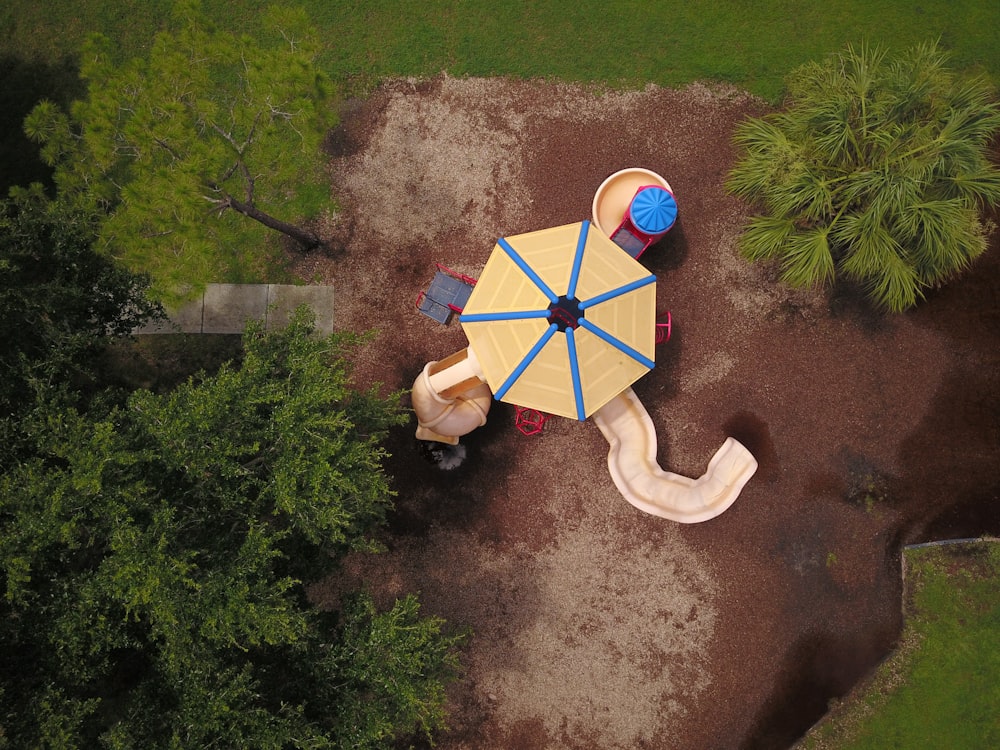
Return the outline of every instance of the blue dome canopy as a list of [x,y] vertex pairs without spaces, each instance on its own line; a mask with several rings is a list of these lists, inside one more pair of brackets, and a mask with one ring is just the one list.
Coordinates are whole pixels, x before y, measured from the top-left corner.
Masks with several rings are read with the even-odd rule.
[[629,211],[630,219],[635,227],[646,234],[653,235],[664,233],[673,225],[676,219],[678,209],[673,195],[666,189],[656,186],[651,186],[639,190],[631,203]]

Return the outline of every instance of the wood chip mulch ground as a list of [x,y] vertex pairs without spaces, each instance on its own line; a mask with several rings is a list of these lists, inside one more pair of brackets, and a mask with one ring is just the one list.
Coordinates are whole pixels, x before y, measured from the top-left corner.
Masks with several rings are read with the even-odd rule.
[[620,498],[606,469],[607,444],[593,424],[554,418],[539,437],[525,438],[513,428],[513,407],[494,403],[488,426],[462,440],[467,454],[460,467],[444,472],[420,454],[410,426],[392,435],[389,466],[399,495],[383,555],[350,558],[344,578],[315,586],[316,599],[332,602],[341,584],[362,578],[383,603],[408,591],[420,592],[424,611],[473,628],[462,679],[451,692],[451,730],[437,741],[440,749],[785,748],[891,649],[900,629],[900,545],[933,537],[999,533],[1000,383],[1000,256],[996,245],[971,271],[907,314],[886,317],[872,311],[855,291],[793,292],[739,258],[735,243],[749,208],[726,194],[722,182],[735,157],[730,140],[736,122],[768,108],[735,89],[705,86],[613,92],[551,82],[441,78],[389,81],[368,100],[349,103],[330,145],[330,182],[341,210],[322,223],[334,251],[298,261],[302,277],[336,285],[337,326],[381,331],[358,363],[358,383],[408,388],[427,360],[439,359],[467,345],[459,325],[441,326],[416,312],[413,301],[432,279],[435,261],[477,277],[497,238],[587,219],[596,187],[612,172],[631,166],[650,168],[669,179],[681,210],[678,226],[642,260],[657,276],[658,304],[674,315],[674,337],[657,351],[657,368],[634,386],[658,429],[660,464],[673,472],[697,477],[728,434],[746,443],[761,466],[732,509],[713,521],[688,527],[643,514]]

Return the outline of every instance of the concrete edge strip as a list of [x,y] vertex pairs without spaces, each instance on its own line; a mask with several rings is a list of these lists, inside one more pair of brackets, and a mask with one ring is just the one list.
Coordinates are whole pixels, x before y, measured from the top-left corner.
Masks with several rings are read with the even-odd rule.
[[[134,329],[132,335],[150,335],[172,333],[205,333],[206,318],[210,316],[211,311],[207,303],[210,289],[217,286],[238,287],[246,287],[249,295],[252,288],[264,287],[265,304],[260,318],[266,330],[277,318],[271,315],[271,306],[280,304],[281,288],[299,285],[286,285],[269,283],[240,285],[226,284],[208,284],[199,297],[179,309],[189,311],[188,315],[179,315],[177,310],[174,317],[187,322],[187,328],[183,322],[179,323],[173,318],[169,317],[157,330],[142,330],[146,327]],[[241,334],[249,317],[242,320],[238,328],[218,332],[223,333]],[[303,288],[314,286],[330,291],[330,305],[333,305],[332,294],[333,284],[326,285],[307,285]],[[317,317],[321,317],[321,311],[316,309]],[[326,327],[321,326],[322,331],[326,332]]]

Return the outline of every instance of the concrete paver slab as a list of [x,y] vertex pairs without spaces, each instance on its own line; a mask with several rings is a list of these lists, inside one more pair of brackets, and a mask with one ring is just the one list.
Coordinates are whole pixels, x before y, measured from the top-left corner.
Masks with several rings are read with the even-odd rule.
[[298,306],[305,304],[309,306],[315,314],[317,332],[327,335],[333,332],[334,296],[333,286],[304,286],[272,284],[268,286],[268,306],[265,326],[267,330],[281,328],[287,325],[291,315]]
[[204,302],[204,312],[201,332],[225,334],[230,333],[242,333],[248,320],[255,319],[264,321],[266,317],[268,298],[268,284],[211,284],[206,287]]
[[309,305],[315,314],[317,332],[324,335],[332,334],[334,321],[334,286],[266,284],[208,284],[204,293],[192,301],[167,312],[169,320],[135,329],[134,334],[206,333],[225,334],[242,334],[249,319],[263,320],[268,330],[284,327],[294,309],[303,304]]
[[194,299],[174,309],[166,309],[168,319],[157,323],[150,323],[135,330],[134,334],[162,334],[185,333],[191,332],[200,333],[202,329],[202,323],[204,303],[204,293],[201,293]]
[[[186,332],[176,323],[172,316],[165,320],[157,322],[151,322],[132,330],[132,335],[170,334]],[[199,317],[201,312],[201,306],[199,303],[198,307]],[[200,332],[200,322],[199,320],[198,332]]]
[[204,299],[205,293],[203,292],[195,300],[180,308],[174,311],[168,311],[168,315],[171,322],[175,324],[184,332],[200,332],[203,324],[204,306]]

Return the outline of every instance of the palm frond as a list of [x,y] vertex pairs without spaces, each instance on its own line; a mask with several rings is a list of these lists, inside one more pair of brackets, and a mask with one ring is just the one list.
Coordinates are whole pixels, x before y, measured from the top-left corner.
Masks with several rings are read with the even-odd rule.
[[851,206],[866,207],[885,184],[887,178],[884,169],[878,165],[871,167],[860,169],[846,176],[840,184],[837,196],[840,206]]
[[898,255],[889,254],[877,273],[870,275],[862,281],[867,288],[870,296],[877,304],[891,312],[901,312],[915,305],[923,295],[923,287],[913,268]]
[[857,210],[849,212],[842,212],[830,228],[831,240],[838,251],[837,255],[844,258],[851,253],[855,247],[866,242],[869,236],[878,232],[882,224],[882,217],[868,205],[865,210]]
[[822,162],[833,167],[842,168],[857,161],[861,151],[860,136],[856,129],[853,114],[853,103],[845,98],[829,99],[824,107],[818,108],[812,113],[811,122],[812,142],[815,147],[817,155]]
[[780,257],[786,241],[795,232],[795,225],[790,219],[765,216],[755,216],[749,222],[739,240],[739,246],[741,254],[750,261],[759,261]]
[[982,150],[982,145],[1000,125],[1000,118],[996,118],[996,122],[980,113],[963,110],[950,109],[945,120],[941,124],[935,140],[939,154],[955,165],[974,163]]
[[967,172],[956,172],[943,179],[952,187],[957,195],[968,205],[995,205],[1000,203],[1000,171],[986,161],[977,167]]
[[898,56],[886,68],[887,74],[885,82],[886,88],[893,93],[896,100],[892,115],[897,119],[926,120],[939,102],[941,93],[947,94],[952,85],[952,75],[945,66],[946,56],[941,52],[936,43],[922,43]]
[[927,244],[931,247],[939,245],[941,239],[953,225],[952,218],[954,213],[961,210],[961,202],[954,199],[928,199],[921,201],[916,201],[904,207],[896,216],[895,226],[898,234],[906,243]]
[[790,185],[790,190],[796,202],[793,212],[811,225],[830,222],[834,214],[833,201],[833,191],[830,184],[825,175],[805,166]]
[[834,55],[823,61],[809,61],[799,66],[788,73],[785,78],[785,82],[789,98],[798,103],[807,103],[811,101],[824,99],[823,95],[817,96],[817,90],[826,93],[842,86],[842,78],[839,72],[839,65]]
[[881,268],[899,258],[904,254],[903,248],[880,222],[873,223],[870,213],[862,216],[863,231],[858,232],[840,260],[840,267],[843,272],[854,279],[862,281],[879,273]]
[[798,157],[796,148],[783,131],[767,120],[759,118],[751,118],[740,124],[734,136],[734,142],[745,150],[745,156],[727,175],[726,188],[734,194],[749,200],[763,200],[774,184],[784,181],[782,175]]
[[867,99],[871,92],[883,75],[882,64],[888,51],[878,45],[871,45],[866,42],[862,42],[857,46],[850,44],[838,56],[842,69],[842,74],[846,85],[853,95],[860,100]]
[[958,111],[967,111],[979,116],[985,121],[981,133],[986,138],[981,143],[986,146],[991,135],[1000,125],[1000,104],[997,100],[997,92],[987,79],[980,76],[974,76],[957,81],[950,92],[947,101],[949,107]]
[[913,265],[922,281],[928,285],[940,283],[955,276],[970,265],[971,261],[983,253],[987,247],[986,232],[975,210],[948,201],[948,208],[940,215],[924,216],[923,231],[918,234],[912,250]]
[[820,286],[833,282],[835,266],[829,243],[829,229],[823,227],[796,232],[787,238],[781,250],[781,279],[793,287]]
[[736,145],[745,149],[749,152],[783,152],[791,150],[792,146],[784,129],[780,127],[774,122],[774,118],[761,118],[751,117],[740,123],[736,128],[733,139]]
[[770,213],[775,216],[796,216],[800,214],[804,203],[809,200],[809,196],[803,196],[804,188],[812,193],[816,189],[809,172],[808,164],[804,160],[799,160],[787,165],[783,171],[774,175],[774,179],[767,187],[762,196],[762,201]]
[[879,172],[879,179],[869,196],[869,204],[867,208],[882,222],[889,224],[893,223],[894,217],[905,211],[907,207],[921,200],[924,190],[924,183],[921,179],[885,169]]
[[898,312],[913,306],[921,294],[922,283],[917,272],[906,251],[884,226],[861,235],[840,262],[840,270],[846,275],[862,283],[868,290],[871,297],[881,306],[893,312]]

